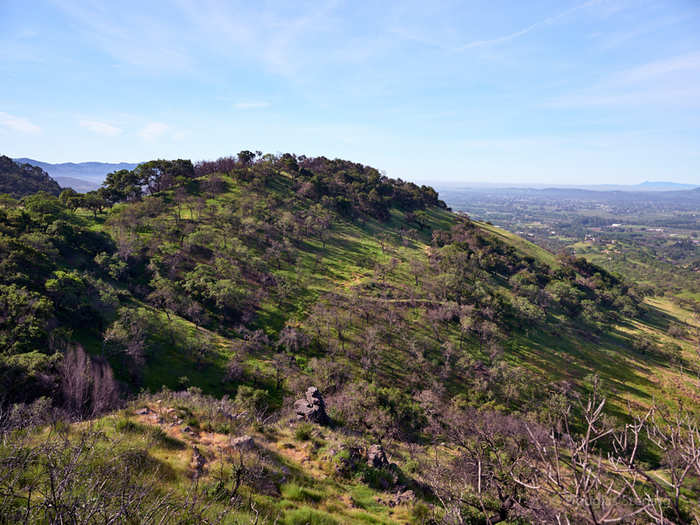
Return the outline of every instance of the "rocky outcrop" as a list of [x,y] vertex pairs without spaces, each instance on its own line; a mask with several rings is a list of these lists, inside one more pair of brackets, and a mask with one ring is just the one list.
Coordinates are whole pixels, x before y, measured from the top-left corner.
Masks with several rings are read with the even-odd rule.
[[378,444],[374,444],[369,447],[367,455],[367,462],[368,466],[376,468],[383,468],[388,466],[389,464],[387,457],[382,445]]
[[244,435],[239,437],[231,439],[231,447],[241,450],[251,450],[255,448],[255,442],[253,438],[248,435]]
[[387,497],[377,497],[376,501],[381,504],[390,507],[394,507],[402,505],[409,505],[414,503],[416,499],[415,493],[412,490],[404,488],[399,488],[399,491],[395,494],[391,496]]
[[325,407],[325,403],[319,391],[316,387],[312,386],[307,389],[304,398],[294,402],[294,411],[298,420],[303,420],[323,425],[328,423],[329,419]]

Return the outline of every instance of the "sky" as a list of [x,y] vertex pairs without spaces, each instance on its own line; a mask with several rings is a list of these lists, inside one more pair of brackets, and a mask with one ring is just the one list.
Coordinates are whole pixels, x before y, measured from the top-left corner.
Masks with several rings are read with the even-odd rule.
[[345,158],[377,167],[388,175],[422,183],[461,183],[632,184],[646,180],[700,183],[700,0],[618,0],[350,1],[322,0],[289,2],[217,0],[128,1],[0,0],[0,154],[52,162],[100,160],[137,162],[157,158],[213,159],[246,149]]

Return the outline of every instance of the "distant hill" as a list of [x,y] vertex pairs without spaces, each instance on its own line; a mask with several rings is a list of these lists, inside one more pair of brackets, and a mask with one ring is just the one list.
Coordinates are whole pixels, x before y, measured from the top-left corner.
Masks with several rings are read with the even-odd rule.
[[636,186],[640,189],[651,190],[682,190],[693,189],[698,187],[698,185],[677,183],[664,181],[646,181]]
[[623,184],[569,185],[555,185],[539,183],[491,183],[473,182],[461,184],[447,183],[437,184],[436,186],[446,191],[477,191],[500,190],[506,189],[511,190],[540,190],[545,189],[549,190],[553,189],[568,190],[583,190],[599,192],[645,192],[668,191],[678,191],[691,190],[700,187],[700,184],[689,184],[661,181],[646,181],[639,184],[621,185]]
[[[513,199],[533,202],[540,201],[545,202],[549,200],[593,203],[643,205],[655,207],[664,206],[671,204],[679,210],[696,210],[700,205],[700,188],[688,189],[683,188],[644,190],[637,186],[627,186],[628,190],[621,190],[614,186],[606,188],[599,186],[595,189],[589,189],[570,187],[551,187],[539,188],[517,187],[496,187],[490,186],[458,189],[438,188],[440,194],[444,196],[447,203],[457,209],[464,209],[464,203],[471,202],[473,206],[474,199],[480,200],[487,199]],[[637,188],[634,192],[630,188]]]
[[134,169],[139,163],[106,163],[102,162],[58,163],[54,164],[40,161],[28,158],[19,158],[14,161],[31,164],[39,167],[44,170],[56,180],[64,187],[71,187],[77,191],[89,191],[95,189],[101,185],[105,177],[108,173],[122,169]]
[[59,183],[62,188],[71,188],[78,192],[83,193],[98,189],[101,185],[100,181],[82,179],[71,177],[66,177],[58,176],[54,179]]
[[18,198],[35,193],[39,191],[44,191],[57,196],[60,192],[60,185],[54,180],[40,167],[34,166],[27,163],[19,163],[6,156],[0,156],[0,194],[6,193],[16,198]]

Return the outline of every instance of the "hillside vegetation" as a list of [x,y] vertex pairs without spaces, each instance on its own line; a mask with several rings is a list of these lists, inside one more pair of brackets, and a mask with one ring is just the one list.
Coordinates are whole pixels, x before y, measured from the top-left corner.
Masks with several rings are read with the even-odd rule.
[[[351,523],[446,523],[557,520],[602,523],[601,515],[627,520],[639,515],[683,524],[693,519],[700,453],[675,464],[667,458],[687,441],[664,441],[676,415],[683,440],[693,435],[698,399],[697,319],[580,257],[556,256],[512,234],[450,212],[432,188],[385,177],[373,168],[348,161],[243,152],[234,157],[199,163],[157,160],[112,173],[97,192],[36,193],[17,201],[4,197],[0,211],[0,383],[4,436],[10,436],[0,458],[8,470],[0,513],[20,520],[25,508],[34,522],[54,522],[97,483],[140,502],[135,514],[142,522],[222,522]],[[312,385],[320,389],[328,420],[297,422],[291,405]],[[75,483],[49,507],[44,483],[72,457],[76,462],[60,471]],[[597,468],[598,482],[587,485],[587,496],[597,499],[592,510],[574,484],[578,472]],[[95,494],[96,507],[119,516],[124,503]],[[610,468],[578,458],[579,445],[592,454],[610,454]],[[618,445],[636,416],[639,449]],[[380,445],[393,464],[366,462],[370,445]],[[554,483],[546,474],[548,465],[561,464],[568,474]],[[660,483],[682,465],[690,465],[679,482]],[[66,427],[56,422],[59,413],[85,422]],[[247,435],[256,445],[239,447],[232,440]],[[632,465],[647,474],[629,485]],[[50,466],[35,464],[32,455],[51,457]],[[552,441],[570,452],[551,457]],[[620,494],[601,497],[608,481]],[[21,463],[15,462],[19,449],[31,452]],[[129,398],[132,404],[109,416]]]
[[38,167],[28,164],[17,163],[7,156],[0,156],[0,194],[7,194],[15,198],[18,198],[35,193],[39,191],[44,191],[54,195],[58,195],[60,190],[58,183],[51,178],[45,171]]

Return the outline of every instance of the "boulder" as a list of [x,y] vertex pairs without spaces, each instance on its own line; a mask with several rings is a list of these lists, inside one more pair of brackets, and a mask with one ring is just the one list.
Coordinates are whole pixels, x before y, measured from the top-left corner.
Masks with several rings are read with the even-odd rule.
[[368,466],[376,468],[383,468],[388,466],[389,464],[387,457],[382,445],[378,444],[374,444],[369,447],[367,455],[367,462]]
[[399,490],[399,492],[387,498],[381,497],[377,497],[376,500],[379,504],[384,505],[390,507],[395,507],[401,505],[406,505],[414,503],[416,499],[415,495],[413,491],[409,489]]
[[318,404],[325,408],[325,404],[319,390],[316,387],[312,386],[306,390],[305,396],[307,400],[310,404]]
[[298,420],[304,420],[319,424],[327,424],[329,420],[325,408],[325,403],[320,393],[317,388],[312,386],[307,389],[303,399],[298,399],[294,404],[294,411]]
[[255,448],[255,444],[254,439],[248,435],[244,435],[239,437],[233,438],[231,440],[231,446],[237,449],[242,450],[251,450]]
[[409,489],[403,491],[398,493],[395,497],[396,506],[397,505],[411,504],[415,502],[416,497],[413,491]]
[[144,407],[135,411],[135,415],[146,415],[150,413],[150,409],[146,406],[147,407]]

